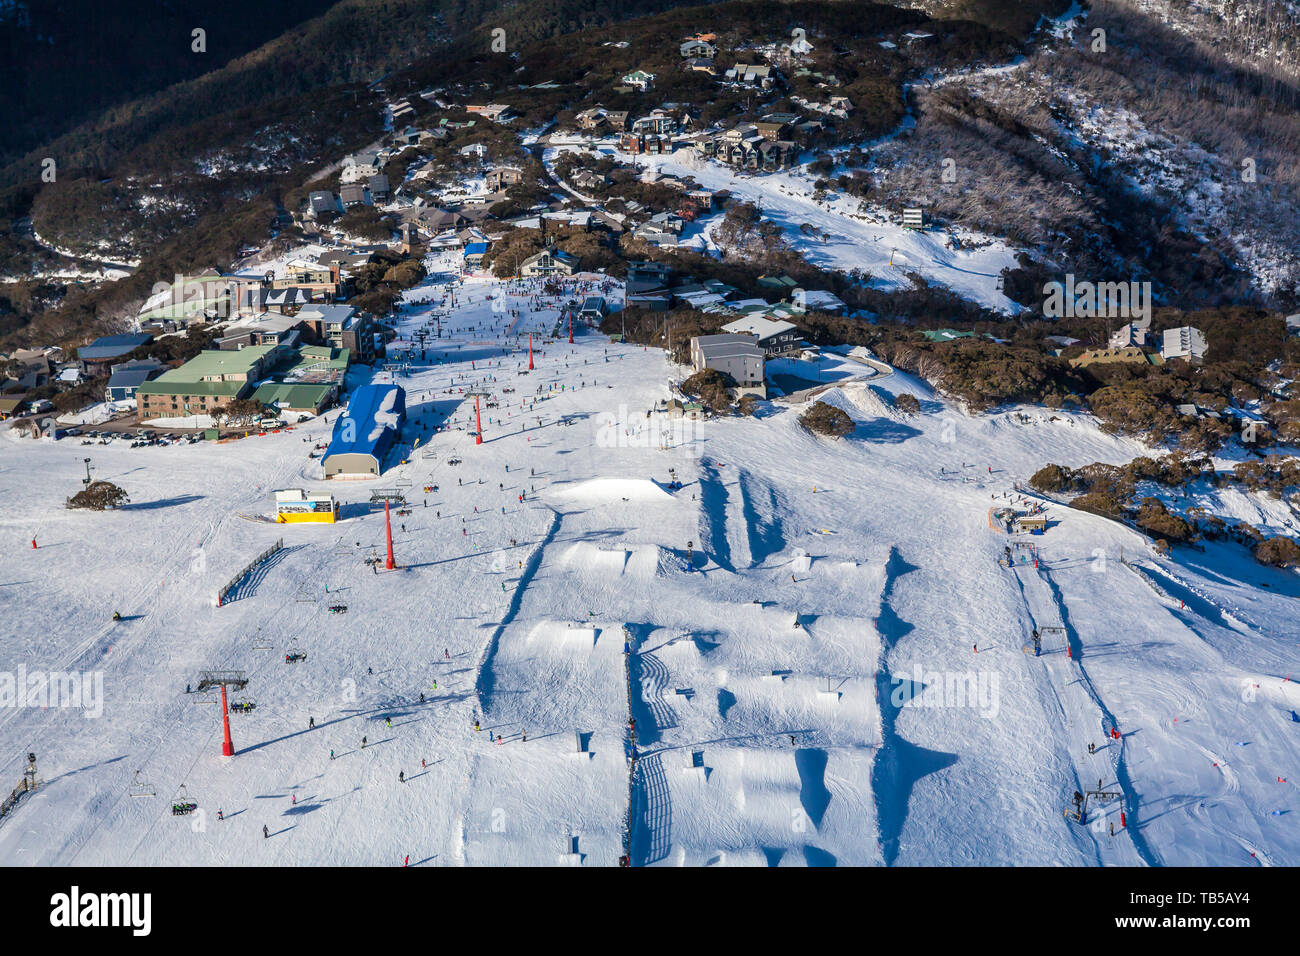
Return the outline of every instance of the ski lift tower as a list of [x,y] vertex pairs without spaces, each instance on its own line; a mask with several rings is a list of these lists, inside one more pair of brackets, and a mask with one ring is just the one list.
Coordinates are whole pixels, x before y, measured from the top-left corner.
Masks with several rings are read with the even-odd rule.
[[532,334],[530,331],[529,336],[529,359],[528,370],[532,371],[534,368],[532,341]]
[[395,570],[396,567],[393,548],[390,517],[390,504],[389,499],[385,498],[385,522],[386,544],[387,549],[385,566],[387,570]]
[[224,738],[222,752],[223,756],[234,756],[234,750],[230,732],[227,687],[231,686],[238,690],[243,690],[249,682],[244,671],[205,671],[200,673],[197,686],[199,692],[204,692],[221,686],[221,702]]
[[470,391],[465,394],[475,397],[475,403],[476,430],[475,441],[476,445],[482,445],[482,432],[481,419],[480,400],[491,396],[488,391]]

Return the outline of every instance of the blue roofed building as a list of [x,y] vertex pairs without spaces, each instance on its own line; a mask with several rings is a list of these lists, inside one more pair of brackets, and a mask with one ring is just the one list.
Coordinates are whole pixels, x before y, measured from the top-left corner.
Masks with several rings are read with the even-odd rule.
[[464,263],[467,268],[480,265],[488,250],[489,244],[486,242],[471,242],[465,246],[463,254]]
[[384,458],[397,442],[405,417],[404,389],[394,384],[369,384],[356,389],[350,400],[346,411],[336,420],[330,444],[322,459],[326,478],[378,476],[382,471]]
[[102,337],[78,349],[78,358],[87,374],[103,374],[114,361],[126,355],[141,345],[147,344],[154,339],[150,333],[128,333]]
[[139,386],[167,371],[167,366],[155,360],[146,360],[119,364],[112,366],[112,373],[106,387],[105,398],[107,402],[134,401]]

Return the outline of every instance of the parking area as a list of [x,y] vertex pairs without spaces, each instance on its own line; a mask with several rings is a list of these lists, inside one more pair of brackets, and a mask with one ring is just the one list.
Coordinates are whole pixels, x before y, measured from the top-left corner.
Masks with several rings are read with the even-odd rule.
[[141,427],[136,414],[128,414],[99,424],[71,426],[61,432],[65,439],[80,439],[82,444],[106,444],[114,442],[128,442],[135,447],[143,445],[163,445],[184,442],[196,442],[202,440],[204,429],[169,426],[165,427],[148,425]]

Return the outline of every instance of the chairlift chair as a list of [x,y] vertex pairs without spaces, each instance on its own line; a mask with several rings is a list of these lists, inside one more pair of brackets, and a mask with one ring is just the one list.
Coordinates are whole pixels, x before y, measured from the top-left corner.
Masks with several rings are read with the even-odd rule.
[[198,808],[198,804],[188,793],[186,785],[182,783],[173,799],[172,804],[172,815],[177,816],[183,816],[191,813]]
[[129,786],[129,793],[131,797],[152,797],[156,796],[156,789],[149,783],[141,777],[141,771],[137,770],[134,775],[133,781]]

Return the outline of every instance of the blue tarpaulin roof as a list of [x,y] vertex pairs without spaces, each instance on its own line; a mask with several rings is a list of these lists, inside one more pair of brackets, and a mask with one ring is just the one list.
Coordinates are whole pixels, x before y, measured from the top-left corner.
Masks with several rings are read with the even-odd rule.
[[366,454],[381,460],[397,439],[405,414],[404,389],[392,384],[371,384],[359,387],[353,394],[346,410],[335,422],[332,438],[323,460],[337,454]]

